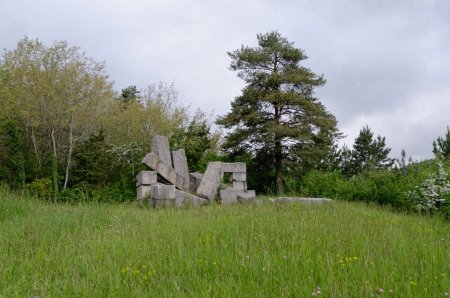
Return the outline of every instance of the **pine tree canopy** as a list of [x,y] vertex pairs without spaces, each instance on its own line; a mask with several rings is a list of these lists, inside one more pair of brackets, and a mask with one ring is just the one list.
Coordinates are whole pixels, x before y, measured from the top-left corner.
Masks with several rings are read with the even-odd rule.
[[241,95],[235,98],[230,112],[216,121],[226,128],[234,129],[227,136],[224,146],[229,150],[250,152],[256,155],[262,151],[270,153],[266,162],[273,165],[276,175],[276,188],[278,192],[282,192],[283,170],[287,164],[287,160],[298,162],[302,160],[302,156],[292,156],[302,152],[293,149],[306,144],[314,144],[316,137],[320,135],[337,134],[336,120],[314,96],[314,89],[325,84],[325,80],[322,75],[318,75],[299,63],[307,57],[301,49],[295,48],[293,43],[284,38],[277,32],[257,35],[258,47],[243,46],[239,49],[228,53],[231,59],[230,69],[237,72],[239,77],[243,79],[246,84]]
[[353,147],[352,156],[354,167],[354,174],[379,169],[385,169],[390,168],[393,164],[394,160],[388,157],[391,150],[390,148],[386,147],[385,138],[378,135],[375,139],[373,133],[367,125],[360,131],[360,132],[356,139]]
[[437,140],[433,141],[433,153],[437,156],[442,156],[445,158],[450,158],[450,128],[448,127],[447,126],[447,131],[445,137],[446,138],[438,137]]

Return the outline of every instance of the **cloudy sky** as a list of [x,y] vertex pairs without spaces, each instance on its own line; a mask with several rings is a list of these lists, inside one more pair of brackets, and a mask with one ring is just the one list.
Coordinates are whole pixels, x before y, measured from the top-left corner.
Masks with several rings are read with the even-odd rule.
[[276,30],[306,52],[310,58],[303,64],[327,78],[327,84],[317,90],[317,96],[337,118],[339,128],[347,137],[344,142],[351,146],[360,129],[366,124],[377,134],[384,135],[394,157],[399,156],[402,148],[416,160],[432,157],[432,141],[439,136],[443,136],[450,121],[450,1],[445,0],[238,0],[206,1],[202,0],[0,0],[0,48],[13,49],[22,36],[39,39],[49,45],[54,41],[65,40],[71,45],[78,46],[97,61],[106,61],[107,70],[118,91],[132,84],[140,88],[159,81],[175,83],[181,104],[222,115],[229,111],[231,101],[239,94],[244,84],[228,68],[230,60],[225,52],[237,49],[242,45],[256,46],[256,34]]

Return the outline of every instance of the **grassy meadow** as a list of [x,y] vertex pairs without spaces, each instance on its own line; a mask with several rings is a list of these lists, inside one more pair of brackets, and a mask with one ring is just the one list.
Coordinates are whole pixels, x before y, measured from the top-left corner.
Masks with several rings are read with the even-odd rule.
[[339,202],[323,205],[258,205],[222,206],[216,205],[185,209],[155,209],[128,204],[92,204],[70,205],[52,204],[0,191],[0,297],[175,297],[179,296],[198,297],[365,297],[375,296],[404,297],[444,297],[449,290],[450,262],[450,224],[440,218],[393,213],[389,210],[357,203]]

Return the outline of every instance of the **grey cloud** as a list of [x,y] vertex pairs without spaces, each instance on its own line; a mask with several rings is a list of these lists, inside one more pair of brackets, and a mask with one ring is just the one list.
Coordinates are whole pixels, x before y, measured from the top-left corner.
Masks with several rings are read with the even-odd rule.
[[45,42],[64,39],[73,45],[80,46],[88,55],[99,61],[106,60],[108,72],[119,90],[129,85],[145,86],[156,81],[174,81],[182,103],[208,112],[214,110],[219,115],[227,112],[234,97],[239,94],[243,84],[228,68],[229,59],[225,52],[239,48],[241,44],[256,45],[256,34],[277,30],[305,51],[310,58],[304,64],[317,73],[323,73],[328,83],[317,91],[317,95],[338,119],[340,129],[349,136],[344,142],[350,144],[362,126],[367,124],[378,134],[384,135],[397,157],[402,147],[416,158],[431,157],[431,140],[443,134],[448,124],[450,67],[449,49],[450,45],[450,2],[443,0],[391,0],[295,1],[285,0],[277,1],[259,0],[243,1],[197,1],[91,0],[69,1],[43,0],[2,0],[0,4],[0,44],[2,48],[13,48],[22,36],[36,37]]

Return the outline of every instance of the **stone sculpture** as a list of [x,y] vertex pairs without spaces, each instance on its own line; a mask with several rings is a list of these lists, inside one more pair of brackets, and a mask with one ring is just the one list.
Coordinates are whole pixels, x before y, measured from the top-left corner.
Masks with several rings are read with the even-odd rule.
[[[198,173],[189,173],[188,168],[187,161],[184,149],[170,151],[168,138],[164,136],[155,136],[152,142],[152,151],[145,156],[142,163],[148,166],[152,171],[142,171],[137,176],[137,200],[142,203],[145,198],[149,198],[152,206],[164,206],[169,205],[180,207],[188,204],[197,205],[203,205],[216,199],[218,192],[220,201],[225,205],[241,202],[241,203],[253,201],[256,197],[254,190],[247,190],[246,175],[246,163],[234,163],[212,162],[208,163],[207,168],[204,174]],[[219,191],[220,186],[223,182],[224,173],[230,173],[230,178],[229,185]]]

